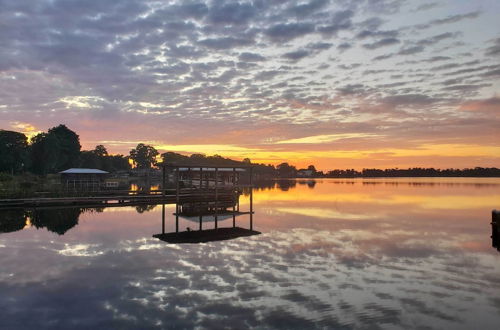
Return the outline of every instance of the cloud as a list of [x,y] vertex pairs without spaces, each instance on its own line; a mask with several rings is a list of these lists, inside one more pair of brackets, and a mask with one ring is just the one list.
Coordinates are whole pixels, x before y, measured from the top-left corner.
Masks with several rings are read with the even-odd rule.
[[427,3],[420,5],[416,8],[414,10],[415,12],[420,11],[424,11],[429,10],[434,8],[439,7],[439,3],[435,2],[430,2],[432,3]]
[[332,43],[322,42],[319,42],[315,43],[311,43],[306,46],[308,48],[314,50],[326,50],[330,49],[333,45]]
[[410,47],[405,47],[400,49],[398,53],[400,55],[412,55],[423,52],[425,48],[422,46],[408,46]]
[[366,30],[363,30],[356,35],[356,38],[361,39],[370,38],[368,37],[375,38],[393,38],[397,37],[399,33],[396,30],[386,31]]
[[[472,36],[464,20],[475,19],[479,26],[491,26],[490,15],[467,11],[466,7],[440,3],[440,10],[429,10],[435,3],[412,4],[408,1],[337,1],[315,0],[293,1],[155,1],[151,0],[105,1],[90,0],[83,4],[77,1],[38,1],[32,5],[17,1],[1,1],[0,58],[0,126],[10,127],[10,122],[23,122],[45,131],[63,121],[80,133],[83,141],[118,140],[125,127],[132,140],[167,141],[171,144],[187,145],[198,144],[201,134],[216,145],[226,140],[252,144],[265,138],[285,140],[303,136],[330,134],[339,125],[350,129],[339,133],[372,132],[374,127],[386,127],[390,137],[404,136],[414,131],[403,123],[426,121],[440,124],[438,132],[446,137],[456,129],[443,123],[456,123],[471,140],[477,138],[470,127],[476,125],[476,131],[486,132],[494,122],[486,122],[482,112],[467,111],[467,124],[457,121],[456,103],[490,96],[498,82],[500,68],[496,62],[500,42],[494,31]],[[215,133],[226,130],[228,121],[236,127],[229,135]],[[421,131],[415,132],[407,141],[427,136]],[[420,104],[415,98],[411,103],[409,95],[420,95]],[[123,152],[123,148],[117,145],[115,150]],[[441,13],[460,13],[447,16]],[[288,132],[302,132],[296,136]]]
[[498,38],[497,38],[492,41],[493,44],[494,45],[487,48],[485,54],[488,56],[496,56],[500,55],[500,37]]
[[378,61],[388,59],[393,57],[395,55],[393,54],[383,54],[385,55],[380,55],[373,58],[372,60],[374,61]]
[[212,49],[221,50],[230,49],[243,46],[248,46],[254,44],[254,40],[249,38],[245,38],[223,37],[218,38],[211,38],[200,40],[199,44]]
[[282,57],[293,61],[297,61],[310,55],[310,52],[306,50],[296,50],[298,51],[289,52],[282,55]]
[[494,117],[500,117],[500,97],[491,97],[493,98],[486,99],[472,100],[464,102],[460,107],[461,110],[474,112],[483,113],[487,115],[494,115]]
[[293,6],[287,9],[287,13],[288,12],[298,17],[306,17],[323,8],[327,5],[329,4],[330,0],[311,0],[310,2],[306,3],[302,3],[295,6]]
[[472,19],[476,18],[480,15],[480,11],[476,11],[464,14],[451,15],[445,18],[441,19],[432,20],[429,25],[438,25],[454,23],[458,22],[465,19]]
[[310,23],[283,23],[272,26],[264,32],[273,42],[286,42],[296,38],[301,37],[307,34],[314,32],[314,25]]
[[277,75],[281,72],[277,70],[269,70],[267,71],[262,71],[257,74],[254,79],[258,80],[263,81],[269,80],[277,76]]
[[448,39],[453,39],[461,35],[458,33],[447,32],[445,33],[440,34],[424,39],[422,39],[418,41],[417,42],[418,45],[426,46],[433,45],[443,40]]
[[388,105],[394,106],[411,105],[411,106],[428,105],[436,102],[440,100],[423,94],[406,94],[402,95],[389,96],[382,99],[383,102]]
[[245,24],[253,17],[257,14],[257,9],[250,3],[225,3],[221,5],[216,5],[210,8],[208,15],[208,19],[215,24],[232,24],[236,25]]
[[259,54],[247,52],[243,52],[238,57],[240,61],[249,62],[258,62],[265,61],[266,59],[265,57]]
[[430,58],[429,58],[423,61],[428,62],[435,62],[442,61],[451,60],[452,58],[448,56],[434,56]]
[[368,44],[363,44],[363,47],[367,49],[376,49],[382,47],[394,45],[400,43],[400,40],[396,38],[391,37],[389,38],[384,38],[372,43]]
[[377,134],[365,133],[344,133],[340,134],[332,134],[311,136],[300,138],[284,140],[279,141],[274,144],[309,144],[326,143],[340,140],[357,138],[361,138],[374,137],[378,136]]
[[337,47],[339,50],[344,51],[353,47],[353,45],[352,44],[347,42],[342,42],[344,43],[340,43]]
[[343,10],[345,11],[340,11],[333,14],[330,20],[329,24],[323,25],[318,27],[318,31],[325,35],[331,36],[336,34],[340,31],[350,29],[352,26],[352,17],[354,16],[354,12],[351,10]]

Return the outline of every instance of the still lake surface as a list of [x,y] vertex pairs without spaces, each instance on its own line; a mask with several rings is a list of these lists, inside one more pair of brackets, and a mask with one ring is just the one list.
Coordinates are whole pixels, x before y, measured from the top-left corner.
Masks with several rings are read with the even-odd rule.
[[[46,212],[35,219],[20,212],[0,212],[0,329],[61,329],[214,328],[338,329],[371,328],[498,329],[500,322],[500,252],[491,246],[491,209],[500,208],[500,179],[466,178],[399,178],[395,179],[337,179],[285,181],[254,190],[254,227],[261,235],[201,244],[167,244],[151,236],[161,232],[162,205],[146,208],[125,207],[96,210],[67,210]],[[166,231],[174,231],[174,205],[166,205]],[[181,219],[180,229],[197,228],[197,224]],[[238,226],[248,227],[248,215],[236,218]],[[241,209],[248,208],[248,196],[241,196]],[[219,227],[232,226],[232,219],[219,222]]]

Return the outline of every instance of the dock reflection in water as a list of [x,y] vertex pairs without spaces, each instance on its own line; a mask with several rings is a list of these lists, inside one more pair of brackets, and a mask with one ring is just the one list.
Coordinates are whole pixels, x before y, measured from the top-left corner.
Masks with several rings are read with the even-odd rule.
[[[175,216],[176,232],[165,233],[167,217],[164,203],[162,206],[162,232],[152,236],[168,243],[204,243],[214,241],[228,240],[236,238],[261,234],[260,232],[253,230],[253,208],[247,212],[239,210],[239,202],[200,202],[184,203],[176,205],[176,211],[173,215]],[[186,227],[186,231],[179,231],[179,218],[184,219],[198,226],[198,230],[194,230],[190,227]],[[236,226],[238,217],[244,216],[248,214],[248,229]],[[219,227],[219,222],[232,219],[232,227]],[[203,228],[204,224],[213,224],[214,228]]]

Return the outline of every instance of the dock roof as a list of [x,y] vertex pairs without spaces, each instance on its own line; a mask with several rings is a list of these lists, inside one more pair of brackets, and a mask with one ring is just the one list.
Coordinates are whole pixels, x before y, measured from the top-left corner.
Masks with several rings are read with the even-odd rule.
[[109,172],[97,169],[81,168],[71,168],[64,171],[58,172],[61,174],[108,174]]

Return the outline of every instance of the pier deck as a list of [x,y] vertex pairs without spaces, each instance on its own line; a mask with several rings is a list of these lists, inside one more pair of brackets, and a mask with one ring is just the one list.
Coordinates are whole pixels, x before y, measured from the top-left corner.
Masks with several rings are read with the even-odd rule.
[[[105,196],[81,197],[42,198],[10,199],[4,199],[0,200],[0,209],[30,208],[64,206],[91,207],[107,207],[146,204],[162,204],[160,203],[173,204],[179,202],[207,202],[215,200],[215,194],[210,192],[182,192],[178,195],[164,195],[160,194],[142,195],[127,195]],[[218,192],[217,200],[222,203],[227,202],[233,202],[237,194],[229,192]]]

